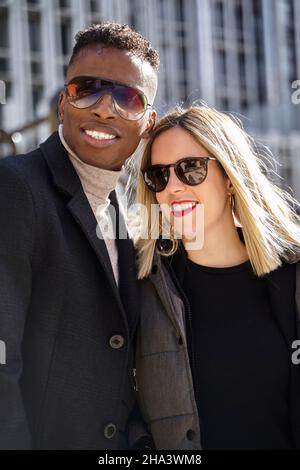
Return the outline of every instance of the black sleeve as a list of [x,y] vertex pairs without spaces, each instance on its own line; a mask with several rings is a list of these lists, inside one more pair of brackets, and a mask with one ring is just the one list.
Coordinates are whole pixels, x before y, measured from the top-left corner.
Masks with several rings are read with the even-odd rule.
[[35,218],[34,214],[32,196],[21,175],[9,164],[4,159],[0,164],[0,340],[5,347],[2,351],[2,359],[0,363],[0,449],[30,449],[32,445],[26,415],[19,383],[22,372],[22,362],[21,347],[27,310],[29,305],[31,289],[31,259]]

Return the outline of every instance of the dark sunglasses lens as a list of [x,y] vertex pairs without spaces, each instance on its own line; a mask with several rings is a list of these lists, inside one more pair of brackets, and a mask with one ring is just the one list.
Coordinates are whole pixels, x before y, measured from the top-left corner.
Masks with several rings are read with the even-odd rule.
[[113,96],[115,103],[117,109],[120,115],[126,119],[138,119],[145,112],[147,105],[147,100],[144,94],[130,87],[124,86],[116,86],[113,90]]
[[193,186],[202,183],[205,179],[207,175],[207,160],[203,158],[202,160],[194,159],[190,158],[183,161],[178,164],[177,169],[177,175],[181,181],[185,184]]
[[159,192],[164,190],[167,184],[169,176],[169,172],[168,168],[160,167],[152,167],[150,168],[145,170],[143,173],[144,180],[149,189],[154,192]]
[[[96,79],[79,79],[75,80],[67,85],[67,92],[70,103],[74,106],[78,108],[85,108],[90,106],[97,102],[97,101],[105,89],[108,89],[108,87],[102,86],[102,80]],[[111,90],[110,86],[109,90]]]
[[107,93],[111,93],[112,95],[117,112],[124,118],[130,120],[135,120],[140,118],[144,113],[147,107],[147,100],[144,94],[133,88],[125,86],[118,86],[107,80],[92,78],[77,78],[67,85],[67,93],[69,102],[75,107],[80,108],[86,108],[96,103],[100,97]]

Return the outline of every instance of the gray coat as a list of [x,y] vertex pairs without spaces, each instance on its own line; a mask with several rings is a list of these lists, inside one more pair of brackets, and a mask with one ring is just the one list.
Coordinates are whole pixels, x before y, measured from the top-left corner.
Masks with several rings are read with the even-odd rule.
[[[187,346],[185,327],[185,310],[184,303],[165,265],[159,255],[155,255],[152,272],[142,283],[142,306],[137,345],[136,366],[136,377],[139,403],[144,417],[152,433],[156,449],[201,449],[200,430],[200,425],[193,387],[193,382]],[[281,268],[266,276],[272,306],[289,347],[295,339],[300,338],[300,256],[290,257],[287,267],[294,279],[296,274],[296,310],[294,306],[294,282],[289,283],[292,290],[283,293],[280,284]],[[292,364],[291,368],[292,372],[291,411],[291,418],[298,447],[300,448],[300,391],[300,366]],[[282,299],[286,299],[286,307],[282,308]],[[286,313],[291,311],[295,312],[296,318]],[[294,324],[297,324],[297,338],[294,337],[295,331]],[[294,350],[290,348],[291,356]]]

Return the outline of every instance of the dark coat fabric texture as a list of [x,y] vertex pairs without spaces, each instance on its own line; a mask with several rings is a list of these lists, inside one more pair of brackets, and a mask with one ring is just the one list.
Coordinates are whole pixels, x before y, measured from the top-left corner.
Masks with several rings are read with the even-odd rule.
[[[6,347],[6,362],[0,365],[0,449],[129,449],[144,435],[144,428],[136,405],[134,385],[134,350],[135,332],[139,314],[139,286],[136,280],[134,247],[129,239],[117,240],[120,278],[119,289],[116,284],[104,240],[98,238],[96,232],[97,222],[82,188],[80,181],[56,132],[37,149],[27,154],[3,159],[0,164],[0,338]],[[109,196],[118,214],[118,205],[115,191]]]

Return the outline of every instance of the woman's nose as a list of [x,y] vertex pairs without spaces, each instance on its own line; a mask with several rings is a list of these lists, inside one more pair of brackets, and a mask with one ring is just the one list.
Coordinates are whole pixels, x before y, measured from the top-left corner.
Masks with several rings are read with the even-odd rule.
[[166,187],[166,191],[170,194],[185,191],[185,185],[180,181],[175,173],[174,169],[172,166],[170,169],[170,173],[168,183]]

